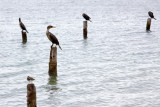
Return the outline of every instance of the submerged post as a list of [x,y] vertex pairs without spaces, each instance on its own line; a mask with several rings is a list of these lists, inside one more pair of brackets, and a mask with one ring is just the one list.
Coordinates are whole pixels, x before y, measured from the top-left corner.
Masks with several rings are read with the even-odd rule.
[[34,84],[33,83],[29,83],[27,86],[27,107],[37,107],[36,100],[36,88]]
[[147,19],[146,30],[149,31],[150,31],[151,22],[151,18],[149,18]]
[[26,32],[23,32],[22,30],[22,42],[25,43],[27,42],[27,36]]
[[52,76],[57,76],[57,47],[52,47],[51,45],[50,56],[49,69],[49,75]]
[[86,38],[87,38],[87,21],[83,21],[83,37]]

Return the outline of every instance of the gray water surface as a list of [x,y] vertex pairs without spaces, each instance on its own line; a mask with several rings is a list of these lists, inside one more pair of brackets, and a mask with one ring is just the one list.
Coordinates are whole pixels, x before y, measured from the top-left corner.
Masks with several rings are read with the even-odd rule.
[[[37,106],[40,107],[160,107],[160,57],[160,5],[160,0],[80,0],[9,0],[0,0],[0,65],[0,107],[24,107],[27,105],[26,98],[27,92],[26,87],[28,83],[26,79],[28,75],[35,78],[34,84],[36,85],[37,93]],[[47,25],[52,25],[56,27],[55,29],[51,29],[50,31],[55,34],[58,39],[63,50],[58,49],[58,76],[56,79],[48,76],[48,67],[50,48],[51,43],[47,38],[45,33]],[[18,18],[21,17],[22,21],[26,26],[29,32],[28,35],[28,42],[25,44],[22,43],[21,31],[19,27]],[[88,21],[88,39],[84,40],[83,37],[83,22],[82,13],[86,13],[91,17],[92,23]],[[151,31],[153,32],[146,32],[145,29],[148,16],[148,11],[153,11],[156,19],[158,20],[152,20]]]

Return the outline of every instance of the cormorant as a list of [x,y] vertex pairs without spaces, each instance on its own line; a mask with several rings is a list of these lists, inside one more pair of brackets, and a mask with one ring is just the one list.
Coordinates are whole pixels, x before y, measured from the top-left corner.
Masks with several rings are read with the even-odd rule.
[[28,75],[27,79],[29,82],[35,80],[35,79],[29,76]]
[[154,17],[153,12],[149,11],[148,14],[150,17],[155,19],[156,20]]
[[50,28],[56,28],[50,25],[47,27],[47,29],[46,34],[48,38],[52,43],[51,47],[52,45],[53,47],[53,43],[54,44],[58,45],[61,50],[62,50],[59,44],[59,42],[55,35],[54,35],[50,32],[49,31]]
[[23,30],[21,31],[25,30],[28,34],[29,33],[26,28],[24,24],[21,22],[21,18],[19,18],[19,22],[20,28]]
[[91,19],[87,14],[83,13],[82,15],[85,19],[91,21],[89,22],[93,22],[89,19]]

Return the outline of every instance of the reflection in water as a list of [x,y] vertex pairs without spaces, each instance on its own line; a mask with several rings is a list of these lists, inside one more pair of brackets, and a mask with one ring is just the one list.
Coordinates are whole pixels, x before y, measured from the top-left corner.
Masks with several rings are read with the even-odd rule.
[[86,39],[88,38],[84,36],[83,38]]
[[153,31],[149,30],[146,30],[147,33],[151,33]]
[[84,39],[83,42],[84,47],[87,47],[88,44],[87,39]]
[[48,83],[50,85],[56,85],[57,83],[57,76],[50,76],[48,80],[49,80]]
[[[57,77],[55,76],[50,76],[48,80],[49,80],[48,83],[48,88],[49,90],[48,91],[54,90],[58,90],[60,88],[57,88]],[[51,93],[53,93],[52,91]]]
[[48,96],[47,100],[48,98],[48,102],[50,102],[54,101],[55,102],[51,105],[55,106],[60,104],[60,102],[56,100],[56,97],[60,90],[61,89],[57,88],[57,76],[49,76],[47,87],[46,89],[47,89]]
[[21,43],[22,48],[26,48],[27,46],[27,42],[22,42],[22,45]]

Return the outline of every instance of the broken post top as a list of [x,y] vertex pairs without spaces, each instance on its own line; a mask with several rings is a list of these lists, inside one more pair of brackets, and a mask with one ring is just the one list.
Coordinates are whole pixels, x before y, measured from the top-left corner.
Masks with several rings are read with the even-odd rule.
[[57,47],[51,47],[50,54],[50,62],[53,62],[57,63]]
[[57,76],[57,47],[51,47],[50,53],[50,57],[49,60],[50,58],[49,67],[49,75],[52,76]]
[[21,34],[22,32],[22,42],[25,43],[27,42],[27,35],[25,31],[24,33],[22,29]]
[[151,18],[149,18],[148,17],[147,22],[151,22]]
[[87,21],[83,21],[83,29],[87,29],[87,25],[88,27],[87,22]]
[[29,91],[36,92],[36,89],[34,84],[28,84],[27,87],[28,92]]
[[150,31],[151,22],[151,18],[149,18],[147,19],[146,30],[149,31]]
[[27,87],[27,107],[37,107],[36,100],[36,88],[34,84],[28,84]]

